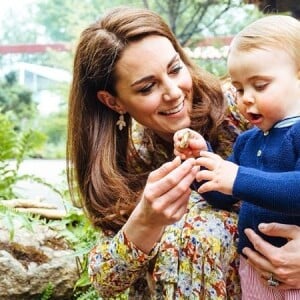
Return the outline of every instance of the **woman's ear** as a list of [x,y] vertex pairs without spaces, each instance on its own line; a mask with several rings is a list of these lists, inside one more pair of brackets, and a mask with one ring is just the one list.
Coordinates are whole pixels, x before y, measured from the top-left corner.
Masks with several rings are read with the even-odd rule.
[[117,112],[123,111],[123,106],[119,104],[116,98],[117,97],[112,96],[109,92],[101,90],[97,92],[97,96],[98,100],[111,109]]

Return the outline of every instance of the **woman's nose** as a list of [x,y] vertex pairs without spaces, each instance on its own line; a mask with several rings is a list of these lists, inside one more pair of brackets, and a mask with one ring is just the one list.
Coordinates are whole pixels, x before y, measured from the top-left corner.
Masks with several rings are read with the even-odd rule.
[[163,99],[167,101],[175,100],[181,97],[182,92],[176,81],[171,79],[167,79],[169,80],[166,80],[164,87],[163,95]]

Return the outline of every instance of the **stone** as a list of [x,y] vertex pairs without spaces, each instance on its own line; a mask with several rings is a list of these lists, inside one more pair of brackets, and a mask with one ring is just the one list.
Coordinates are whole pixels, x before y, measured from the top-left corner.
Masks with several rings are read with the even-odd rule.
[[42,294],[50,282],[53,288],[52,300],[67,300],[72,298],[73,290],[75,284],[79,277],[74,250],[70,249],[67,242],[63,240],[57,231],[45,225],[35,224],[33,232],[27,229],[17,220],[13,220],[13,235],[5,226],[0,219],[0,300],[27,300],[40,299],[38,296]]

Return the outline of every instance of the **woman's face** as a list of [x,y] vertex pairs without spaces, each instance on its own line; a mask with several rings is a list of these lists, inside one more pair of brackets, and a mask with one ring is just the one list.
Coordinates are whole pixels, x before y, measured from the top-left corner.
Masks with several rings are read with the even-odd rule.
[[132,42],[126,49],[116,65],[116,79],[117,77],[116,89],[117,95],[116,100],[120,106],[136,120],[141,124],[153,130],[164,139],[171,140],[174,132],[179,129],[190,126],[190,119],[189,115],[192,105],[192,79],[190,73],[171,43],[167,38],[157,35],[153,35],[136,42]]

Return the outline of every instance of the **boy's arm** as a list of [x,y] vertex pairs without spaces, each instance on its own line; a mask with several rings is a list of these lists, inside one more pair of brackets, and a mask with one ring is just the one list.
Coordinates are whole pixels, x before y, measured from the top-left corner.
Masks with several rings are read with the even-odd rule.
[[233,188],[233,196],[262,207],[272,210],[293,215],[300,215],[300,203],[299,199],[300,191],[300,170],[284,172],[266,172],[251,168],[243,167],[239,167],[236,179]]
[[208,203],[215,207],[223,209],[230,209],[233,205],[239,201],[239,199],[232,196],[232,189],[235,178],[237,173],[238,167],[235,163],[222,159],[220,156],[211,152],[201,151],[200,153],[201,157],[197,161],[201,167],[201,168],[195,178],[199,181],[194,183],[194,188],[197,188],[198,192],[203,196]]
[[208,169],[200,171],[197,175],[198,180],[201,180],[198,190],[209,203],[220,208],[227,207],[235,203],[240,199],[261,207],[272,210],[293,215],[300,215],[300,203],[299,199],[300,191],[300,170],[281,172],[267,172],[252,168],[236,165],[236,172],[231,162],[224,161],[220,158],[221,162],[218,163],[218,159],[214,160],[209,160],[208,156],[211,158],[217,156],[214,154],[205,154],[204,152],[202,157],[197,160]]

